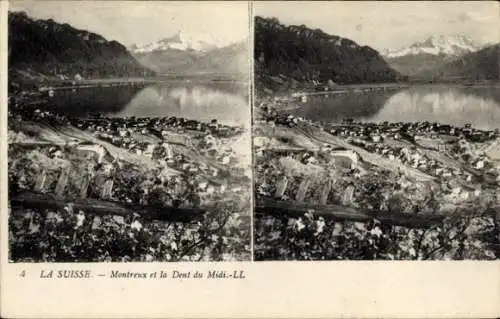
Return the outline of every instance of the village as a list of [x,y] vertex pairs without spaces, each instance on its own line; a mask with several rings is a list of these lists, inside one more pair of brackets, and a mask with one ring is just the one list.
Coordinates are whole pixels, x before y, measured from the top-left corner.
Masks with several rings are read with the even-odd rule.
[[[297,100],[285,102],[261,98],[254,112],[254,134],[256,214],[256,245],[261,251],[256,258],[314,259],[314,251],[296,246],[310,236],[344,236],[356,236],[358,245],[365,243],[372,248],[371,258],[400,258],[401,250],[396,248],[405,243],[407,250],[413,247],[411,258],[437,258],[418,251],[404,235],[424,227],[426,236],[438,236],[432,218],[442,216],[446,225],[468,220],[476,226],[467,226],[467,239],[484,248],[489,243],[470,239],[493,230],[500,201],[500,130],[478,130],[468,124],[462,127],[425,122],[405,123],[362,123],[346,118],[342,123],[318,122],[288,114],[289,105],[301,103]],[[482,252],[474,258],[494,258],[496,253],[494,248],[486,256]],[[456,250],[444,252],[445,258],[453,258]],[[319,256],[325,259],[325,248],[317,247]],[[280,252],[275,251],[274,239],[280,241]],[[304,255],[288,255],[298,248]],[[291,243],[279,239],[286,233]],[[373,229],[372,219],[382,224]],[[267,215],[274,210],[284,215]],[[396,239],[391,237],[395,232],[401,236]],[[313,245],[307,239],[303,245]],[[497,240],[494,235],[489,239],[493,242]],[[386,227],[396,222],[397,227]],[[380,246],[381,237],[386,244]],[[340,259],[343,253],[336,251]]]
[[[25,94],[22,98],[16,97],[11,101],[16,107],[9,108],[9,192],[12,204],[21,203],[24,207],[39,197],[43,203],[31,213],[16,214],[30,209],[19,210],[15,204],[12,208],[10,234],[14,247],[11,251],[14,259],[28,259],[59,260],[64,254],[73,254],[85,259],[138,260],[144,261],[210,258],[244,258],[250,249],[240,232],[248,232],[250,219],[248,208],[250,192],[249,163],[244,161],[240,150],[245,128],[224,125],[215,120],[204,122],[174,117],[155,118],[141,117],[115,118],[93,113],[86,118],[67,117],[41,104],[27,102],[40,96]],[[203,240],[206,245],[222,245],[235,241],[231,249],[241,250],[234,256],[227,253],[222,257],[222,250],[208,249],[195,257],[183,252],[180,242],[168,247],[169,255],[161,255],[160,250],[153,252],[124,252],[111,247],[106,254],[106,249],[87,251],[78,253],[71,250],[76,239],[72,234],[80,233],[87,240],[98,245],[112,245],[122,235],[109,233],[118,231],[134,238],[154,234],[157,228],[169,227],[167,223],[150,220],[155,213],[147,213],[153,207],[157,214],[160,209],[185,211],[185,216],[163,219],[182,220],[178,235],[185,231],[186,236],[203,227],[221,241]],[[25,248],[48,235],[43,232],[53,228],[50,235],[61,240],[71,234],[71,239],[63,249],[57,245],[38,247],[39,255],[31,253]],[[62,209],[44,208],[44,201],[67,203]],[[195,241],[197,245],[201,245],[200,237],[187,237],[183,242],[187,247]],[[108,214],[96,214],[92,212],[108,206]],[[144,206],[145,213],[137,215],[132,207],[139,210]],[[191,215],[208,211],[190,222]],[[131,207],[131,215],[123,214],[125,207]],[[137,244],[147,246],[147,241],[134,240]],[[212,214],[218,214],[218,218],[209,220]],[[52,256],[43,250],[52,249]]]

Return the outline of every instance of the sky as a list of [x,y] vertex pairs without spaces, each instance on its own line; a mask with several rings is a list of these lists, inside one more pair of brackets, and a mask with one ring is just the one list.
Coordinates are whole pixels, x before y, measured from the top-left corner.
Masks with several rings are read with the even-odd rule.
[[374,1],[332,2],[285,2],[254,2],[254,13],[261,16],[278,18],[282,24],[303,24],[312,28],[319,28],[327,33],[351,39],[361,45],[368,45],[380,51],[386,49],[399,49],[419,41],[424,40],[433,35],[452,35],[463,34],[479,44],[500,42],[500,13],[499,4],[495,1],[463,1],[442,2],[412,1],[404,2],[396,1],[378,2]]
[[24,11],[33,18],[52,19],[61,23],[68,23],[74,27],[97,33],[109,40],[115,40],[127,46],[134,44],[142,45],[172,36],[181,30],[188,35],[204,40],[219,46],[224,46],[248,38],[249,32],[249,16],[248,3],[244,2],[198,2],[194,3],[153,1],[68,1],[54,0],[50,1],[34,0],[11,0],[9,10],[14,11]]

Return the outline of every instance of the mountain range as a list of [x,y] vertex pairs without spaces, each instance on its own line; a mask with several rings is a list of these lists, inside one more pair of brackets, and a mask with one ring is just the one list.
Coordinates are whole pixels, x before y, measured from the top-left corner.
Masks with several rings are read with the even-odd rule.
[[212,44],[207,41],[200,38],[196,38],[179,30],[176,34],[171,37],[165,38],[158,41],[146,44],[147,45],[140,46],[136,44],[131,46],[130,51],[135,54],[150,53],[156,51],[163,51],[170,50],[189,51],[206,52],[217,48],[216,44]]
[[462,35],[446,36],[441,35],[439,36],[432,36],[423,41],[417,42],[403,48],[396,50],[386,50],[383,55],[388,58],[396,58],[406,56],[425,54],[433,55],[460,56],[464,54],[477,51],[483,47],[467,37]]
[[[396,70],[408,76],[412,79],[423,80],[476,79],[489,79],[496,76],[487,68],[481,68],[481,65],[487,65],[492,66],[491,61],[494,57],[495,45],[481,45],[462,35],[456,35],[452,36],[432,36],[426,39],[397,50],[386,50],[383,55],[387,62]],[[498,66],[498,57],[495,62]],[[486,60],[483,62],[477,62],[481,60]]]
[[485,80],[494,81],[498,81],[500,78],[499,74],[500,64],[500,44],[488,46],[478,51],[466,54],[457,58],[452,61],[448,62],[434,70],[431,70],[427,73],[419,74],[423,78],[429,78],[441,80],[460,80],[481,81]]
[[123,45],[116,41],[109,41],[98,34],[75,28],[66,23],[60,24],[51,19],[46,20],[40,19],[36,20],[31,18],[24,12],[8,12],[8,62],[10,78],[19,80],[47,78],[72,78],[78,75],[83,78],[96,78],[153,75],[154,72],[140,64]]
[[171,37],[143,46],[134,46],[128,48],[116,41],[108,41],[99,34],[75,28],[66,23],[59,23],[51,19],[33,19],[24,12],[9,12],[8,19],[9,34],[8,39],[9,83],[37,83],[41,80],[55,80],[80,78],[139,77],[170,73],[177,75],[202,74],[210,76],[219,75],[248,76],[250,70],[248,40],[221,47],[180,32]]
[[[283,25],[275,18],[256,17],[254,28],[254,67],[256,87],[281,88],[314,86],[317,82],[343,84],[393,82],[412,80],[499,80],[499,44],[486,46],[477,44],[463,36],[435,36],[400,49],[381,53],[368,46],[362,46],[351,40],[302,25]],[[249,54],[250,46],[247,40],[221,47],[202,39],[190,36],[182,32],[143,46],[134,45],[128,49],[117,41],[110,41],[98,34],[75,28],[66,23],[58,23],[51,19],[33,19],[23,12],[8,12],[8,51],[9,83],[30,80],[37,82],[45,78],[73,78],[77,75],[84,78],[147,76],[158,74],[191,75],[232,75],[248,77],[250,67]]]
[[257,16],[254,23],[255,41],[254,52],[256,80],[256,87],[284,86],[284,84],[303,85],[312,81],[331,82],[339,84],[393,82],[405,79],[400,73],[391,68],[377,51],[368,46],[361,46],[349,39],[327,34],[319,29],[312,29],[305,26],[287,25],[281,24],[277,18],[265,18]]
[[221,47],[203,40],[201,40],[180,32],[172,37],[167,38],[142,46],[133,45],[130,49],[133,55],[139,62],[161,74],[183,74],[187,75],[206,74],[227,74],[243,76],[248,76],[250,66],[249,61],[249,45],[247,40]]

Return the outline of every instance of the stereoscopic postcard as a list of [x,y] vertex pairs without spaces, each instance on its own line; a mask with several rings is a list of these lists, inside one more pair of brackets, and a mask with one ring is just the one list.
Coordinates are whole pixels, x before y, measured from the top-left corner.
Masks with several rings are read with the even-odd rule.
[[499,317],[500,309],[500,5],[493,1],[472,2],[392,1],[228,1],[14,0],[1,2],[1,199],[1,317],[14,318],[318,317]]

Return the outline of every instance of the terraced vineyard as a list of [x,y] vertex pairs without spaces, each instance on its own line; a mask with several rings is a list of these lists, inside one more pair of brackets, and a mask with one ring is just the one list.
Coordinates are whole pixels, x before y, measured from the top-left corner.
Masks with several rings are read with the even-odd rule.
[[271,104],[262,102],[259,107],[254,125],[255,183],[256,202],[255,211],[255,256],[257,260],[275,259],[310,260],[333,259],[496,259],[499,253],[500,169],[495,147],[500,139],[498,132],[479,131],[470,127],[459,128],[429,123],[390,123],[376,124],[347,122],[343,124],[318,123],[277,112]]
[[14,261],[151,261],[245,260],[250,259],[250,179],[246,174],[249,165],[238,152],[238,145],[245,134],[241,129],[222,126],[216,123],[197,123],[175,118],[83,119],[68,118],[46,111],[24,112],[18,111],[9,115],[9,213],[10,259]]

